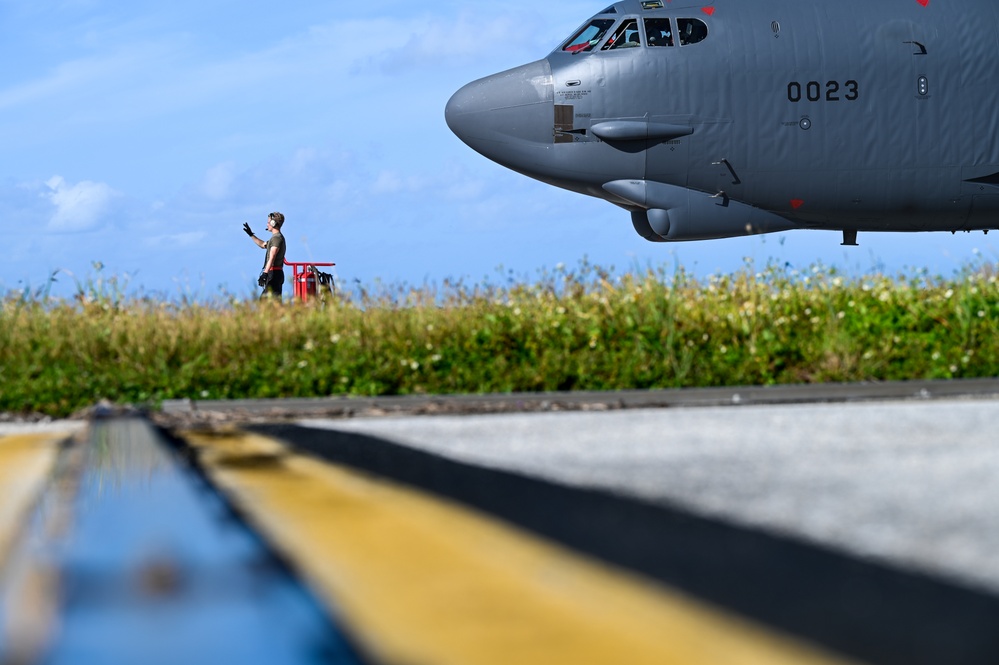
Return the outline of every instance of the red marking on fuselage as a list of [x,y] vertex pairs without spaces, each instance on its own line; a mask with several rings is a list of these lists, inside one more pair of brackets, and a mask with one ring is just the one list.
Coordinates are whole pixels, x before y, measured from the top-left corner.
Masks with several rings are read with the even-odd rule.
[[791,206],[795,211],[804,205],[804,201],[799,199],[792,199],[790,202]]
[[[713,15],[715,11],[715,7],[703,7],[702,12],[709,16]],[[918,1],[922,2],[925,0],[919,0]],[[928,0],[924,1],[928,2]]]
[[917,0],[918,3],[924,7],[928,6],[930,0]]

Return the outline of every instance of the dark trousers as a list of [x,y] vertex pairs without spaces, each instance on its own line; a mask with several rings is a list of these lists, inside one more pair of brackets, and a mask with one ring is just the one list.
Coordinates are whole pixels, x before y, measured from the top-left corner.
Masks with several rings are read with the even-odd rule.
[[283,286],[285,279],[283,271],[270,271],[270,279],[268,283],[264,288],[259,299],[264,299],[270,296],[276,296],[279,300],[282,296]]

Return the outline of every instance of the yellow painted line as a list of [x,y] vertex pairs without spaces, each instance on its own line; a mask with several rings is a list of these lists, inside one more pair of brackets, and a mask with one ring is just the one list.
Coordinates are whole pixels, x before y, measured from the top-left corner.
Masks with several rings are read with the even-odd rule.
[[38,497],[54,466],[58,451],[58,443],[69,435],[47,432],[0,436],[0,562],[6,560],[9,550],[33,503]]
[[819,664],[845,661],[720,611],[636,575],[608,567],[457,504],[338,466],[294,453],[272,439],[236,432],[208,434],[191,432],[183,436],[197,449],[212,479],[282,553],[293,562],[373,657],[385,663],[412,665],[690,664]]

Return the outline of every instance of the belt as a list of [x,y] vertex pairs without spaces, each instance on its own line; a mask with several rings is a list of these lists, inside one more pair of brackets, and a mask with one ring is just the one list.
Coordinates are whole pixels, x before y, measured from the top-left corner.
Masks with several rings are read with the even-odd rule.
[[273,267],[269,270],[272,271],[282,271],[283,273],[283,268],[281,267]]

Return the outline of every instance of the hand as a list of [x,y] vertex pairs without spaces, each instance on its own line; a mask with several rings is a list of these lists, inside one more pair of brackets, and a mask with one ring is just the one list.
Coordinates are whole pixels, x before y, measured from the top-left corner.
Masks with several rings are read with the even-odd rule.
[[243,227],[244,232],[249,236],[252,237],[254,234],[248,224],[244,222]]
[[258,286],[262,287],[266,287],[270,280],[270,271],[265,271],[260,274],[258,281]]

